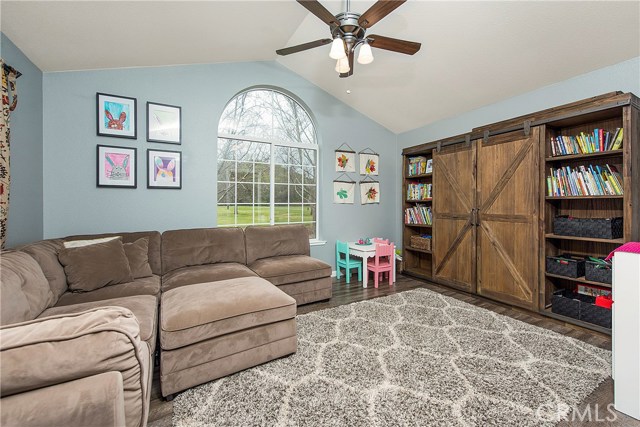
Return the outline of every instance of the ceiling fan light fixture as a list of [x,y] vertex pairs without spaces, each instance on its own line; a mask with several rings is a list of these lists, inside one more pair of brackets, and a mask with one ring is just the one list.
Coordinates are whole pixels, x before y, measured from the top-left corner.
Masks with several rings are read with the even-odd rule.
[[349,61],[347,57],[345,56],[346,57],[337,60],[337,63],[335,68],[336,72],[341,73],[348,73],[350,70]]
[[336,37],[333,41],[331,46],[330,55],[329,53],[330,58],[338,60],[342,59],[346,57],[346,54],[343,40],[339,37]]
[[359,54],[357,60],[358,63],[363,65],[370,64],[374,59],[370,45],[365,41],[361,46],[359,52]]

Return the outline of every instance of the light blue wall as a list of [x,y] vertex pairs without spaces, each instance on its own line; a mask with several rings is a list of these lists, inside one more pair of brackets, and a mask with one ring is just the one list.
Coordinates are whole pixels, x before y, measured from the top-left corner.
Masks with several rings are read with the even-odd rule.
[[[216,142],[218,121],[227,102],[239,91],[255,85],[269,85],[283,88],[299,97],[310,109],[316,121],[321,153],[319,213],[320,237],[328,241],[326,245],[312,248],[313,255],[333,264],[334,244],[336,239],[353,239],[364,236],[390,236],[395,228],[393,211],[395,207],[397,155],[395,135],[294,73],[274,62],[219,64],[56,73],[44,73],[44,176],[44,237],[54,237],[72,234],[151,229],[161,231],[178,228],[211,227],[216,225]],[[332,203],[332,180],[337,177],[333,164],[333,150],[346,141],[357,151],[370,147],[381,155],[381,205],[336,205]],[[138,98],[138,140],[96,136],[96,91]],[[138,147],[138,189],[96,188],[96,144]],[[181,146],[146,142],[145,105],[149,101],[182,106],[183,124],[183,142]],[[183,190],[154,190],[146,188],[146,152],[148,148],[183,151]]]
[[17,80],[17,86],[19,98],[16,110],[11,113],[11,181],[7,247],[11,247],[43,238],[43,154],[42,150],[43,136],[43,74],[4,34],[0,34],[1,40],[1,55],[5,62],[21,72],[22,76]]
[[[545,109],[613,91],[631,92],[640,96],[640,56],[626,61],[574,77],[567,80],[543,87],[527,93],[446,119],[398,135],[398,148],[399,154],[404,148],[468,132],[475,127],[493,123]],[[400,242],[402,234],[401,211],[402,201],[400,195],[396,197],[397,225],[395,231],[396,241]],[[402,174],[401,158],[398,154],[398,163],[397,188],[401,188]]]

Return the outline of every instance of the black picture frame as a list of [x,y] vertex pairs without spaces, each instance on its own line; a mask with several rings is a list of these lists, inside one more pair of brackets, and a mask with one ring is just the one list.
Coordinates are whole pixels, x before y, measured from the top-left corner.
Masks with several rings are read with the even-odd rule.
[[[177,151],[165,150],[147,149],[147,189],[176,189],[178,190],[182,188],[182,151]],[[165,173],[171,173],[171,177],[176,178],[174,183],[172,185],[166,175],[159,179],[160,173],[158,169],[157,160],[158,154],[163,154],[167,155],[163,159],[163,169]],[[168,168],[170,163],[164,165],[164,161],[170,158],[173,158],[173,160],[177,160],[172,168]],[[161,178],[162,182],[158,182]],[[151,163],[154,158],[156,159]]]
[[[130,97],[97,92],[96,95],[96,132],[98,136],[132,139],[137,139],[137,99]],[[105,127],[103,117],[108,113],[102,102],[110,102],[108,101],[128,106],[129,116],[122,120],[122,111],[118,116],[117,121],[114,117],[108,118],[109,122]],[[126,131],[122,129],[117,129],[117,123],[126,121],[127,119],[130,120],[132,130]],[[113,121],[114,128],[109,127]]]
[[[96,186],[103,188],[118,188],[133,189],[137,188],[137,148],[133,147],[128,147],[105,145],[97,145],[96,156]],[[115,166],[106,155],[108,150],[116,151],[112,154],[129,154],[132,155],[132,159],[129,163],[130,175],[133,175],[133,180],[114,179],[106,176],[107,168],[106,163],[110,163],[111,168]],[[122,168],[126,169],[126,165],[118,165]],[[122,180],[122,184],[117,183]]]
[[[182,141],[182,120],[181,107],[173,105],[154,102],[146,102],[146,124],[147,142],[163,143],[181,145]],[[152,129],[153,123],[151,119],[152,115],[157,121],[157,117],[151,109],[155,108],[159,111],[165,110],[164,111],[169,114],[177,114],[178,124],[177,136],[175,131],[168,131],[174,134],[164,138],[159,137],[160,130]]]

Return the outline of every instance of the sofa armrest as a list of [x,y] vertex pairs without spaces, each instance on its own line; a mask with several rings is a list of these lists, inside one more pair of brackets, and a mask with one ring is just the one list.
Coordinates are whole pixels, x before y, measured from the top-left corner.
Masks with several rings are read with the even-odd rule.
[[123,384],[126,426],[140,426],[145,424],[148,414],[149,388],[152,363],[148,347],[139,337],[139,325],[134,315],[127,309],[120,307],[103,307],[78,313],[47,317],[0,327],[0,357],[2,364],[0,371],[0,394],[3,398],[37,389],[93,376],[112,371],[120,372]]
[[64,426],[73,426],[82,427],[86,426],[115,427],[125,426],[125,413],[123,379],[121,373],[115,370],[105,373],[8,396],[0,400],[2,406],[0,424],[7,427]]

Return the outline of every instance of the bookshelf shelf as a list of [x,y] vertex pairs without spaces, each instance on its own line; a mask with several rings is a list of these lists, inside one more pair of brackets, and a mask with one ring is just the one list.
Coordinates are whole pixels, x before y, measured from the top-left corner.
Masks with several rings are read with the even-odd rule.
[[408,247],[407,250],[415,252],[423,253],[427,254],[431,254],[433,252],[430,250],[426,250],[412,247]]
[[598,195],[594,196],[546,196],[545,199],[548,200],[579,200],[602,199],[623,199],[625,195]]
[[430,199],[406,199],[406,202],[409,203],[428,203],[432,202],[432,198],[428,198]]
[[565,240],[569,240],[587,242],[604,243],[622,245],[626,241],[622,238],[618,239],[607,239],[597,238],[581,237],[571,236],[557,235],[552,233],[548,233],[544,236],[548,239]]
[[432,225],[420,224],[409,224],[405,223],[404,225],[407,227],[427,228],[432,228]]
[[623,149],[613,150],[593,153],[559,156],[552,156],[545,159],[548,162],[561,162],[573,160],[581,160],[585,159],[598,158],[619,157],[623,155]]
[[540,313],[548,317],[568,323],[589,329],[606,334],[611,335],[611,330],[591,323],[586,322],[559,314],[553,313],[551,307],[547,307],[540,311]]
[[607,288],[611,288],[613,286],[610,284],[604,283],[586,280],[584,276],[579,277],[577,278],[573,278],[549,273],[545,273],[546,277],[555,278],[569,281],[573,282],[577,282],[592,285],[599,286]]
[[408,175],[405,177],[408,179],[423,178],[427,178],[432,176],[432,173],[424,173],[426,174]]

